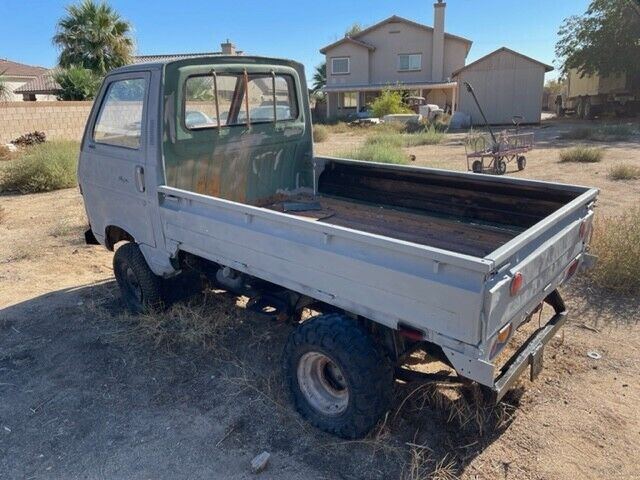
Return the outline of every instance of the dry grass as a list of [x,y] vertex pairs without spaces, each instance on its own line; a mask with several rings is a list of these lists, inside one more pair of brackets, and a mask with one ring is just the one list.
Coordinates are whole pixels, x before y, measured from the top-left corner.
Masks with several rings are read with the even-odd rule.
[[612,124],[610,125],[603,125],[596,127],[577,127],[561,135],[559,137],[563,139],[580,140],[588,140],[602,142],[607,142],[627,140],[638,134],[637,128],[629,124]]
[[640,179],[640,167],[634,165],[624,164],[619,164],[612,167],[611,168],[608,173],[608,178],[612,180],[636,180]]
[[603,149],[580,146],[562,150],[559,154],[561,164],[562,163],[570,162],[575,163],[593,163],[600,162],[602,159],[604,154]]
[[344,152],[338,155],[339,157],[360,160],[380,163],[403,164],[409,163],[409,156],[402,151],[402,149],[395,144],[391,143],[375,143],[373,144],[366,144],[357,149]]
[[326,126],[322,125],[314,125],[313,128],[313,141],[316,143],[320,143],[326,141],[329,137],[329,132]]
[[8,161],[13,159],[16,157],[16,153],[11,151],[8,147],[4,145],[0,145],[0,161]]
[[379,144],[386,144],[398,147],[409,147],[425,145],[435,145],[441,143],[445,136],[443,132],[439,132],[434,128],[429,128],[421,132],[415,133],[388,133],[376,134],[368,136],[365,142],[366,145]]
[[596,267],[589,273],[595,284],[601,288],[623,295],[636,295],[640,293],[640,207],[636,207],[619,216],[601,219],[596,219],[591,244],[591,251],[599,257]]
[[4,221],[6,220],[6,216],[7,217],[5,208],[0,206],[0,224],[4,223]]
[[31,193],[43,192],[72,187],[77,184],[76,174],[79,149],[78,142],[62,141],[44,143],[31,147],[24,151],[19,158],[8,162],[0,168],[0,191],[8,192]]

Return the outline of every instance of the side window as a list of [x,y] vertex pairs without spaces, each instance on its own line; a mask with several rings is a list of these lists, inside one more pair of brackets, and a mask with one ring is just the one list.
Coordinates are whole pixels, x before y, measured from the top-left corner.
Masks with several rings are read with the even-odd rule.
[[140,149],[143,110],[146,93],[146,79],[131,79],[111,82],[105,95],[96,120],[93,132],[93,140],[98,143],[134,149]]
[[[187,78],[184,89],[184,122],[187,129],[193,130],[218,127],[218,115],[220,120],[220,126],[234,126],[274,121],[274,109],[277,121],[291,120],[298,118],[298,107],[294,79],[289,75],[275,75],[275,79],[271,74],[250,74],[247,78],[247,92],[245,92],[245,80],[243,72],[235,74],[218,74],[215,83],[213,75],[200,75]],[[247,97],[249,118],[247,123]],[[216,110],[216,91],[217,97],[218,112]]]

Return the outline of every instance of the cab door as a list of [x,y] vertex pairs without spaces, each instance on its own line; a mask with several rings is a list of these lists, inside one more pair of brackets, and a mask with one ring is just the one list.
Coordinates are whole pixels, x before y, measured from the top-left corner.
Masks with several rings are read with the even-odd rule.
[[107,226],[115,226],[123,229],[133,236],[138,243],[155,246],[152,222],[152,212],[148,180],[154,180],[146,175],[147,141],[147,121],[151,72],[141,71],[112,75],[107,77],[95,104],[84,135],[79,166],[79,180],[91,226],[97,238],[103,240]]

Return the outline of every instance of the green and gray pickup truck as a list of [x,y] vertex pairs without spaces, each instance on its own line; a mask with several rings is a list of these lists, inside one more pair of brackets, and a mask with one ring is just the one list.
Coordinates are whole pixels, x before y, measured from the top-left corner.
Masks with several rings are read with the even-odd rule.
[[[306,79],[300,63],[270,58],[220,56],[126,66],[108,74],[98,94],[83,137],[79,167],[79,181],[90,225],[85,239],[114,251],[114,270],[125,304],[135,312],[162,307],[164,279],[199,274],[229,292],[250,297],[247,307],[293,325],[283,356],[284,376],[297,410],[317,427],[349,439],[364,436],[389,409],[395,379],[412,379],[417,373],[403,366],[410,355],[419,350],[451,367],[451,375],[423,378],[476,382],[499,400],[527,368],[534,379],[542,368],[543,348],[568,316],[557,289],[592,260],[587,251],[597,190],[578,186],[315,156]],[[546,302],[554,310],[524,343],[515,346],[513,336]],[[503,363],[496,363],[508,343],[515,353]],[[303,321],[303,309],[318,314]]]

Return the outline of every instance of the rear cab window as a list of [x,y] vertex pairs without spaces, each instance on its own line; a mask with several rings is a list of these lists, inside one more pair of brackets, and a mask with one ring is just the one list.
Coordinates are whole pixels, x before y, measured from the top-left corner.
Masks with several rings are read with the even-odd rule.
[[197,75],[188,77],[185,82],[183,111],[184,125],[188,130],[196,130],[210,128],[242,126],[253,124],[288,121],[298,119],[299,110],[293,76],[287,74],[251,73],[232,73]]
[[141,143],[143,113],[147,87],[147,82],[145,78],[132,78],[112,81],[108,86],[97,115],[92,134],[92,138],[95,143],[132,149],[140,149]]

